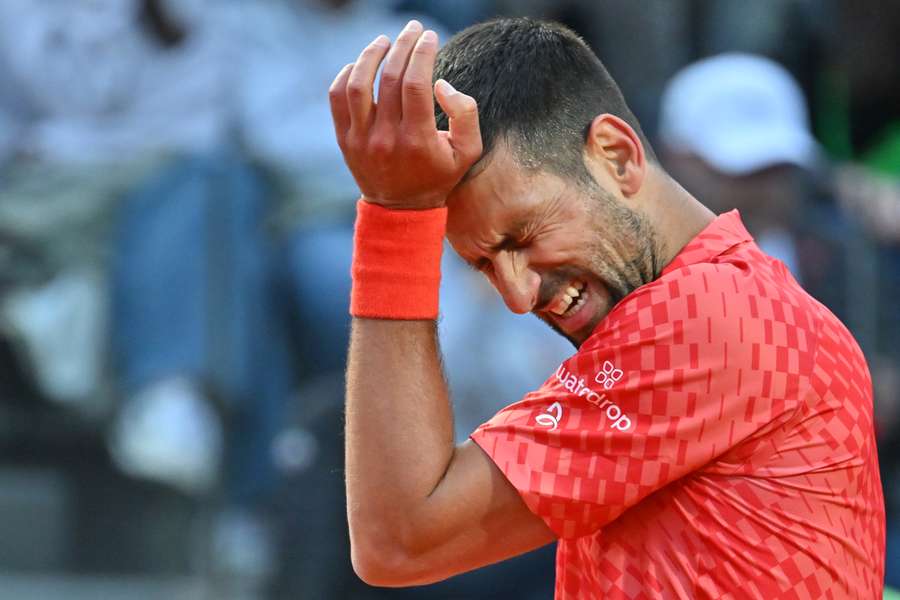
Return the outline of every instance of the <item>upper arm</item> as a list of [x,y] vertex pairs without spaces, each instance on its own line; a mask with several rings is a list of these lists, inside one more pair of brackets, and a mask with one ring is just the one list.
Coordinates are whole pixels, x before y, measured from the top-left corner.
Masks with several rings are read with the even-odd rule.
[[444,476],[431,494],[409,515],[403,531],[393,532],[393,550],[389,552],[385,547],[364,549],[354,542],[354,564],[359,574],[370,583],[389,586],[414,585],[433,582],[532,550],[554,541],[556,537],[543,520],[529,510],[519,494],[485,452],[470,440],[457,447]]

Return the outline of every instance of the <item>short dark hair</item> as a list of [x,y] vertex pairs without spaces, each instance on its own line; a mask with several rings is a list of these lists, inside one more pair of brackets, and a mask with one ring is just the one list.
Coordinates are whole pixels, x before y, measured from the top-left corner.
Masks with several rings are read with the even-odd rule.
[[[484,158],[488,156],[500,140],[508,142],[516,161],[526,169],[545,169],[558,175],[582,181],[589,176],[583,162],[583,150],[589,125],[598,114],[610,113],[626,121],[639,136],[649,160],[656,162],[656,157],[637,120],[627,105],[619,87],[590,47],[573,31],[557,23],[524,18],[500,18],[474,25],[454,35],[438,53],[433,77],[445,79],[460,91],[474,97],[478,104]],[[448,129],[448,116],[436,105],[438,129]]]

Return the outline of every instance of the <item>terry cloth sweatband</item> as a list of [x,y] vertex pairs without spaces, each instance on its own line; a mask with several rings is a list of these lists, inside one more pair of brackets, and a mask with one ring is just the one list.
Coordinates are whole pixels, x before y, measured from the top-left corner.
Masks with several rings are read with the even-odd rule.
[[350,314],[357,317],[403,320],[428,320],[437,318],[440,277],[440,263],[448,211],[445,207],[423,210],[391,210],[360,199],[357,204],[357,215],[355,227]]

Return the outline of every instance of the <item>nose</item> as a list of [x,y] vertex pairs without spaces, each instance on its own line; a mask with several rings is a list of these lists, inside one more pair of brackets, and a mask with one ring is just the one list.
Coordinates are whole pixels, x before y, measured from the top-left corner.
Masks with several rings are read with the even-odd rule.
[[493,283],[509,309],[516,314],[524,314],[533,310],[536,304],[540,285],[540,276],[525,265],[513,254],[508,252],[501,252],[494,256],[493,265],[494,276]]

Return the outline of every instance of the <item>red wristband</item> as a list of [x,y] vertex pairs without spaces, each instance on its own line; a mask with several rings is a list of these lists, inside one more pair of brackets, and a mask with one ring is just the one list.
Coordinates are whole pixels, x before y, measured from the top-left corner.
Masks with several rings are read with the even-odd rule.
[[357,211],[352,268],[351,315],[359,317],[405,320],[437,319],[440,277],[440,265],[447,211],[445,207],[425,210],[392,210],[361,200],[357,204]]

